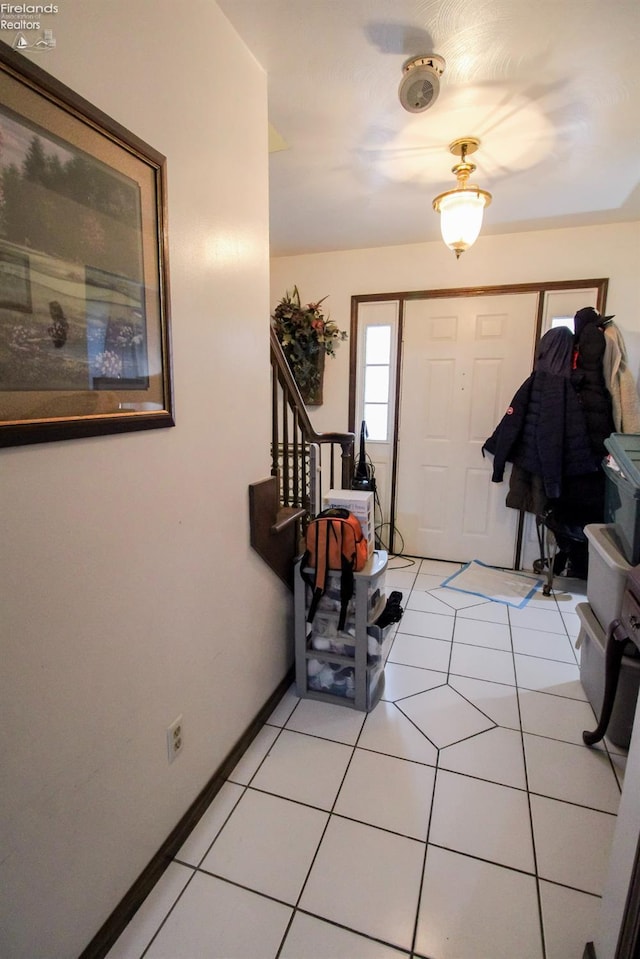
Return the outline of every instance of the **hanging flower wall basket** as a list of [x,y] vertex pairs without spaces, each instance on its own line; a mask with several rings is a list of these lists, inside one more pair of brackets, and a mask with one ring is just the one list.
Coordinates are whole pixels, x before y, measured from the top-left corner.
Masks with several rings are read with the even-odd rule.
[[302,305],[298,289],[295,285],[291,294],[287,291],[276,307],[271,317],[273,326],[305,404],[312,406],[322,405],[323,399],[323,385],[325,356],[335,356],[335,351],[340,342],[347,339],[347,332],[339,330],[337,324],[324,315],[320,308],[326,297],[316,303]]

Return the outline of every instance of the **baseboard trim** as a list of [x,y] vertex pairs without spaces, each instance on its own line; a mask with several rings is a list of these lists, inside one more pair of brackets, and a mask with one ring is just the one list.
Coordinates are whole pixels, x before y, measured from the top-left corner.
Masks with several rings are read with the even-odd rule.
[[582,959],[597,959],[597,958],[593,942],[586,942],[585,947]]
[[216,795],[243,754],[247,749],[294,680],[294,668],[292,667],[246,729],[193,803],[92,940],[80,955],[79,959],[103,959],[115,943],[171,862]]

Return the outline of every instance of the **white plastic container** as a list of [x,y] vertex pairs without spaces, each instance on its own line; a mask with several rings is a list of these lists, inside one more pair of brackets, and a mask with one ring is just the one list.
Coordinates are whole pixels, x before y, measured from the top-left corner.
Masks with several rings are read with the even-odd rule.
[[[607,634],[596,618],[593,611],[588,603],[582,603],[575,608],[580,619],[581,627],[576,645],[580,650],[580,680],[599,721],[604,696],[605,678],[605,653]],[[614,744],[628,750],[631,737],[640,682],[640,657],[623,655],[613,709],[605,736]],[[595,720],[592,729],[596,728],[597,720]]]
[[331,507],[341,507],[346,509],[359,519],[363,534],[368,543],[368,554],[371,558],[375,547],[374,494],[371,492],[352,490],[332,489],[324,496],[323,509]]
[[592,524],[585,526],[584,531],[589,543],[589,560],[587,584],[587,595],[588,601],[600,624],[606,633],[611,622],[619,617],[628,571],[632,568],[623,555],[621,546],[614,524]]

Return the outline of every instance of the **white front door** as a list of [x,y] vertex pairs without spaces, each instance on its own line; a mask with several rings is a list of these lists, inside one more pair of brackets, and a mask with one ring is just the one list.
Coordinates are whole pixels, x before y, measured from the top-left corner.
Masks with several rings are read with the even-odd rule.
[[395,526],[404,541],[405,554],[464,562],[475,559],[491,565],[513,568],[518,512],[504,506],[509,483],[491,483],[492,457],[483,457],[480,449],[504,414],[514,393],[532,370],[538,293],[514,293],[469,297],[408,300],[405,305],[396,496]]

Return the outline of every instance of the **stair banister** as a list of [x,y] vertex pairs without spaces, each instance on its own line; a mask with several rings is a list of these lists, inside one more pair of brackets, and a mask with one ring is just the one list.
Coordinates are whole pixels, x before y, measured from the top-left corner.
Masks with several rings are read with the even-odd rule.
[[[252,484],[249,489],[251,545],[280,577],[291,586],[295,557],[299,552],[303,533],[309,520],[315,515],[315,504],[311,498],[312,464],[311,450],[321,451],[329,447],[329,488],[350,489],[353,474],[355,437],[353,433],[318,432],[313,428],[305,405],[275,332],[270,330],[270,358],[272,373],[271,477]],[[336,478],[335,450],[339,446],[341,451],[340,477]],[[320,487],[317,500],[322,503],[322,466],[319,462]]]
[[[278,428],[279,424],[277,408],[278,402],[278,383],[280,384],[285,402],[283,402],[283,437],[288,436],[284,430],[284,421],[287,416],[286,410],[291,408],[294,418],[294,447],[300,435],[306,444],[315,443],[321,446],[329,445],[331,449],[330,478],[331,487],[336,486],[333,446],[341,446],[341,469],[339,486],[344,489],[351,489],[355,435],[350,432],[317,432],[312,425],[306,407],[275,332],[270,329],[271,359],[274,374],[273,379],[272,454],[272,476],[277,469],[279,445],[281,441]],[[283,483],[286,490],[287,484],[283,475]],[[294,462],[299,463],[297,455]]]

